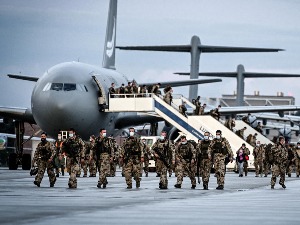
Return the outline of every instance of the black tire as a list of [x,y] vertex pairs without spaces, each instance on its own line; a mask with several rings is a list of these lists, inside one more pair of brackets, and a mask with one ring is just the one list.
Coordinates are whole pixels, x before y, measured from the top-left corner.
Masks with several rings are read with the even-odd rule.
[[11,153],[9,156],[8,162],[9,170],[16,170],[18,169],[17,158],[17,154],[15,153]]
[[29,154],[23,154],[22,159],[22,169],[25,170],[30,170],[31,168],[31,155]]

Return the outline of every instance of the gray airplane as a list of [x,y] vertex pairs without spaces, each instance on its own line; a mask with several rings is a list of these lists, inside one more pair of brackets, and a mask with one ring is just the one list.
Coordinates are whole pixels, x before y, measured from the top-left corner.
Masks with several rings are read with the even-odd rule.
[[[111,113],[99,112],[98,97],[102,95],[103,101],[107,103],[108,95],[108,90],[113,82],[118,88],[122,84],[127,84],[129,80],[124,74],[120,73],[115,70],[115,50],[116,36],[117,14],[117,0],[110,0],[109,11],[103,57],[103,68],[78,62],[67,62],[56,65],[47,70],[41,77],[24,76],[9,74],[10,78],[36,82],[31,98],[31,108],[24,108],[0,106],[0,116],[17,120],[17,127],[20,133],[23,128],[22,122],[36,123],[41,129],[45,131],[53,137],[56,137],[59,130],[67,130],[72,127],[86,140],[91,134],[98,134],[99,128],[105,127],[110,135],[117,129],[142,124],[146,122],[156,122],[163,119],[154,116],[144,115],[138,115],[135,113]],[[173,87],[194,84],[200,84],[216,82],[220,82],[222,79],[212,79],[200,80],[191,80],[160,82],[162,88],[168,85]],[[139,83],[139,85],[151,85],[148,83]]]

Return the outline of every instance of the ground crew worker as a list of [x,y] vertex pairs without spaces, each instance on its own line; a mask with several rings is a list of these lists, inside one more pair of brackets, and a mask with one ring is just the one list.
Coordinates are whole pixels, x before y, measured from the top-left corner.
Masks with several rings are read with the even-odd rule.
[[214,162],[215,174],[217,178],[217,183],[218,185],[216,189],[221,190],[225,189],[224,188],[225,168],[225,158],[228,156],[230,162],[232,162],[233,154],[231,147],[229,143],[226,138],[221,136],[222,134],[221,130],[217,130],[216,133],[216,138],[213,139],[209,147],[209,151],[210,151],[214,159]]
[[81,138],[77,135],[76,135],[75,131],[72,127],[69,131],[69,138],[64,141],[62,147],[62,151],[69,157],[70,167],[70,176],[68,184],[69,188],[77,188],[77,182],[76,175],[79,169],[79,163],[83,161],[84,159],[85,144]]
[[298,142],[296,146],[294,148],[294,157],[295,167],[296,177],[299,177],[300,173],[300,142]]
[[253,150],[254,161],[255,171],[255,177],[258,177],[260,173],[261,178],[262,177],[263,171],[263,163],[265,159],[265,153],[264,146],[260,144],[260,141],[257,141],[257,143],[254,149]]
[[121,145],[120,158],[120,163],[123,164],[124,162],[124,173],[127,186],[127,190],[132,188],[132,177],[133,175],[135,182],[136,180],[136,188],[140,188],[140,176],[141,164],[144,160],[144,158],[143,147],[139,138],[134,136],[134,128],[129,128],[129,137],[124,141],[122,147]]
[[99,188],[103,187],[103,189],[105,189],[108,182],[107,181],[107,176],[110,176],[110,164],[113,160],[114,154],[114,149],[113,145],[112,140],[107,137],[107,134],[106,129],[102,128],[100,130],[99,137],[96,138],[94,146],[92,148],[91,153],[93,156],[96,155],[97,161],[97,165],[99,169],[99,178],[97,186]]
[[175,156],[176,166],[175,170],[177,174],[177,182],[174,186],[176,187],[174,188],[181,188],[182,183],[185,172],[187,174],[191,181],[192,186],[190,187],[195,190],[196,186],[195,171],[193,168],[195,164],[196,156],[196,151],[193,146],[193,144],[187,141],[186,136],[181,136],[181,141],[175,149]]
[[47,135],[44,131],[41,135],[41,141],[37,146],[34,156],[32,164],[34,165],[36,162],[38,169],[38,171],[35,177],[35,181],[33,182],[36,186],[40,187],[40,184],[42,180],[46,169],[47,169],[47,173],[49,178],[50,186],[50,187],[54,187],[56,180],[55,174],[53,168],[54,168],[54,164],[53,160],[55,156],[55,151],[53,147],[49,141],[47,141]]
[[288,155],[287,150],[285,147],[285,140],[283,136],[280,136],[279,139],[278,144],[277,144],[271,148],[272,156],[272,162],[273,160],[272,169],[271,188],[273,190],[276,182],[276,177],[280,176],[279,184],[285,189],[286,187],[285,183],[284,185],[285,180],[285,176],[287,159]]
[[168,187],[167,173],[169,168],[171,167],[171,164],[175,164],[175,154],[174,150],[175,148],[171,141],[167,139],[167,135],[166,131],[162,131],[159,140],[158,140],[154,143],[152,147],[153,153],[156,158],[156,163],[159,165],[160,169],[160,177],[159,188],[162,189],[167,189]]
[[211,153],[208,148],[211,142],[211,140],[209,140],[209,132],[205,132],[204,135],[204,139],[198,143],[197,150],[197,172],[199,177],[201,173],[201,175],[203,184],[203,188],[204,190],[208,190],[208,185],[210,176],[211,166]]

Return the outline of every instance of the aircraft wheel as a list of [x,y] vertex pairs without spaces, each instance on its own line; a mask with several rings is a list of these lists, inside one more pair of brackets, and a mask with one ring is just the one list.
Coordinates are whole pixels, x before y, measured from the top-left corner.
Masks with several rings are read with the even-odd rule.
[[30,170],[31,168],[31,155],[29,154],[23,154],[22,159],[22,169],[25,170]]
[[17,170],[18,168],[17,158],[17,154],[15,153],[11,153],[9,156],[8,162],[9,170]]

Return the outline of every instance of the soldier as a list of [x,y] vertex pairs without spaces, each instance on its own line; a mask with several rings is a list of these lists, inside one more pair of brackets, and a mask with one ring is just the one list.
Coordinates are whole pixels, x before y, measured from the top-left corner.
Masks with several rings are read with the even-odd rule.
[[206,107],[206,104],[205,103],[200,107],[199,111],[199,115],[204,115],[204,111]]
[[276,177],[280,176],[279,184],[285,189],[286,187],[284,183],[285,182],[285,178],[286,166],[288,154],[284,144],[285,144],[285,140],[283,136],[280,136],[279,139],[279,143],[272,147],[271,151],[272,161],[272,172],[271,185],[271,189],[275,189],[274,188],[276,181]]
[[233,131],[233,129],[235,126],[235,118],[231,117],[225,122],[225,124],[224,125],[229,129],[232,131]]
[[97,186],[99,188],[103,187],[103,189],[105,189],[108,182],[107,183],[107,178],[110,174],[110,164],[113,160],[114,156],[114,149],[113,145],[112,140],[107,137],[106,129],[102,128],[101,127],[99,137],[96,138],[94,146],[92,148],[91,153],[93,156],[96,155],[97,161],[97,165],[99,169],[99,178]]
[[125,178],[127,186],[127,190],[132,188],[132,177],[133,175],[135,182],[136,180],[136,188],[140,188],[140,176],[141,164],[144,160],[144,156],[143,149],[140,139],[134,136],[134,128],[129,128],[129,136],[124,142],[121,148],[120,157],[120,163],[123,164],[124,162],[124,170]]
[[196,186],[195,171],[193,168],[195,164],[196,156],[196,151],[193,146],[193,144],[187,141],[186,136],[181,136],[181,141],[175,149],[175,153],[176,167],[175,169],[177,174],[177,182],[174,186],[176,187],[174,188],[181,188],[181,186],[183,179],[184,173],[186,172],[191,181],[192,186],[190,187],[195,190]]
[[53,158],[54,160],[55,155],[55,151],[51,143],[46,140],[47,136],[47,135],[44,131],[41,135],[41,141],[37,146],[34,156],[32,164],[36,163],[38,168],[38,171],[35,177],[35,181],[33,182],[36,186],[40,187],[40,184],[42,180],[46,169],[47,169],[47,173],[49,178],[50,186],[50,187],[54,187],[56,180],[55,174],[53,169],[54,165]]
[[114,83],[111,83],[111,87],[109,88],[109,92],[110,98],[114,98],[115,96],[114,95],[116,94],[115,85]]
[[171,141],[167,139],[167,135],[166,131],[162,131],[159,140],[158,140],[154,143],[152,147],[153,153],[156,158],[156,163],[161,166],[159,166],[160,168],[160,177],[159,188],[162,189],[167,189],[168,187],[167,173],[169,168],[171,167],[171,164],[175,164],[175,161],[174,146]]
[[146,85],[143,85],[140,89],[141,97],[146,97],[148,92]]
[[179,104],[179,114],[180,112],[183,116],[187,117],[186,113],[187,109],[185,105],[186,103],[184,100],[183,102],[180,106]]
[[245,172],[245,176],[247,176],[248,170],[248,163],[250,152],[248,148],[246,148],[246,144],[244,143],[243,143],[241,148],[240,149],[236,151],[237,156],[237,160],[239,168],[239,177],[243,177],[243,171]]
[[294,162],[294,158],[295,154],[294,156],[293,146],[294,145],[290,144],[289,145],[287,148],[288,153],[288,157],[286,171],[286,175],[288,175],[288,177],[291,177],[291,174],[293,170]]
[[[133,92],[132,83],[130,82],[128,82],[128,84],[125,88],[125,94],[132,94]],[[130,95],[125,95],[128,97],[133,97]]]
[[151,92],[156,95],[158,96],[160,93],[159,89],[161,85],[160,83],[155,84],[157,85],[153,85]]
[[68,184],[69,188],[77,188],[77,182],[76,175],[78,171],[79,169],[80,171],[79,164],[80,162],[84,161],[84,157],[85,145],[82,139],[77,135],[76,135],[75,131],[72,127],[69,131],[69,138],[64,141],[62,147],[62,151],[69,157],[70,167],[70,176]]
[[118,93],[119,94],[121,95],[118,97],[122,98],[125,98],[125,94],[124,96],[125,92],[125,86],[123,82],[120,88],[119,86]]
[[195,111],[195,115],[199,115],[200,107],[201,107],[200,96],[198,96],[195,101],[195,107],[196,105]]
[[253,150],[254,161],[255,171],[255,177],[259,177],[259,173],[262,178],[263,170],[263,163],[265,159],[265,151],[263,145],[260,144],[260,141],[257,141],[257,143],[254,149]]
[[164,98],[163,98],[166,103],[170,105],[171,105],[173,97],[172,96],[173,91],[171,87],[169,86],[167,87],[166,87],[164,91],[165,91],[165,93]]
[[254,147],[256,146],[257,140],[257,133],[253,134],[255,135],[252,135],[250,142],[250,145]]
[[119,148],[118,144],[117,144],[115,139],[111,136],[110,139],[111,139],[114,151],[114,155],[113,159],[110,164],[110,175],[111,177],[115,177],[116,171],[116,166],[119,158],[118,153],[119,152]]
[[248,128],[246,127],[245,127],[241,129],[236,131],[235,133],[241,138],[244,140],[244,131]]
[[300,171],[300,142],[298,142],[296,146],[294,148],[294,158],[295,166],[296,176],[299,177]]
[[[56,177],[59,177],[59,167],[57,166],[60,166],[60,162],[59,164],[60,160],[58,158],[58,154],[61,153],[61,149],[63,141],[62,140],[61,133],[58,133],[58,138],[55,143],[55,156],[54,160],[55,164],[55,169]],[[57,162],[58,164],[55,163]],[[62,172],[64,172],[63,170]]]
[[221,190],[225,189],[224,188],[225,168],[225,158],[228,156],[230,162],[232,162],[233,154],[231,147],[229,143],[226,138],[221,136],[222,134],[221,130],[217,130],[216,133],[216,138],[213,139],[209,147],[209,151],[210,151],[214,159],[214,162],[215,174],[217,178],[217,183],[218,185],[216,189]]
[[263,132],[261,122],[258,122],[258,123],[255,129],[260,133],[262,134]]
[[272,146],[272,144],[270,143],[264,148],[265,150],[265,159],[263,163],[264,165],[264,175],[265,173],[264,177],[267,177],[270,171],[271,166],[270,164],[270,160],[269,158]]
[[[151,154],[149,146],[146,143],[146,139],[143,139],[142,141],[144,156],[144,168],[145,176],[148,177],[149,167],[149,161],[151,157]],[[142,169],[141,170],[142,172]]]
[[220,114],[219,110],[221,109],[221,105],[218,105],[218,107],[210,111],[210,115],[217,120],[221,119],[220,118]]
[[91,151],[95,143],[95,136],[93,135],[91,135],[89,141],[90,142],[86,142],[85,159],[89,160],[86,163],[89,169],[89,177],[96,177],[97,169],[96,160],[96,156],[92,154],[92,151]]
[[59,177],[59,173],[61,173],[63,177],[64,175],[65,163],[65,159],[63,155],[61,154],[63,153],[58,153],[58,154],[55,159],[54,162],[55,162],[56,172],[56,177]]
[[[204,135],[204,140],[200,141],[197,147],[197,169],[198,179],[200,175],[201,174],[199,174],[201,170],[202,181],[203,183],[203,188],[204,190],[208,190],[208,185],[210,176],[211,166],[211,153],[208,148],[211,142],[211,140],[209,140],[209,132],[205,132]],[[200,183],[199,180],[198,183]]]

